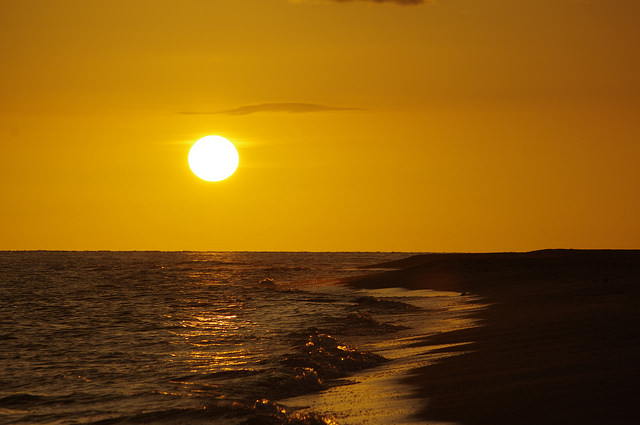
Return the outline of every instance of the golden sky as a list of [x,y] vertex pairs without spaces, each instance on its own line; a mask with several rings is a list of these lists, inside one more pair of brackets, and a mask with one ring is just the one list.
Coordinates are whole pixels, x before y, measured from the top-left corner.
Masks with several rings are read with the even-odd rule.
[[[0,0],[0,249],[131,250],[516,251],[546,248],[640,248],[640,1],[634,0],[341,0],[28,0]],[[215,183],[199,180],[187,167],[189,146],[205,135],[221,135],[234,142],[240,154],[240,167],[230,179]]]

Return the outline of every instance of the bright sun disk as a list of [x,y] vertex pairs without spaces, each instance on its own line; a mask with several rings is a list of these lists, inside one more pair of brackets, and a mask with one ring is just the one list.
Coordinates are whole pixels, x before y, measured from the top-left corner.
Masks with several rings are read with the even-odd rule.
[[193,144],[189,152],[188,159],[189,166],[194,174],[200,178],[207,181],[220,181],[225,179],[232,175],[237,169],[239,162],[239,156],[235,147],[230,141],[223,137],[219,136],[207,136],[200,139]]

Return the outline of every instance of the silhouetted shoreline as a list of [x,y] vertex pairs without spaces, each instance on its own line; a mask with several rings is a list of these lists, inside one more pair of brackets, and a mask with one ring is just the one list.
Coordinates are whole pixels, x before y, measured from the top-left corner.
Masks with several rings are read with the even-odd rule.
[[481,326],[423,338],[424,345],[466,342],[471,343],[449,350],[461,350],[465,353],[419,369],[408,380],[419,387],[418,395],[427,402],[421,415],[424,419],[467,424],[539,424],[544,423],[571,424],[640,423],[640,414],[637,407],[640,349],[640,250],[544,250],[525,253],[453,254],[426,254],[378,265],[399,270],[346,280],[350,285],[363,288],[399,287],[452,291],[479,296],[489,307],[475,314]]

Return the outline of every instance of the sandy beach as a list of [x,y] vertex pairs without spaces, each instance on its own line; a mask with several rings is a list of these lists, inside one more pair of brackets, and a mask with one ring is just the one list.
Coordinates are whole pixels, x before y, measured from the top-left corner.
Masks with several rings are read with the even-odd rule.
[[425,254],[382,265],[396,270],[349,280],[349,284],[362,288],[398,287],[452,291],[479,297],[488,307],[475,314],[480,326],[437,335],[425,335],[421,345],[469,342],[452,350],[460,350],[460,355],[445,358],[437,364],[423,367],[406,379],[418,388],[417,394],[425,403],[420,415],[422,420],[468,424],[640,424],[639,396],[640,360],[640,250],[545,250],[526,253],[461,254]]

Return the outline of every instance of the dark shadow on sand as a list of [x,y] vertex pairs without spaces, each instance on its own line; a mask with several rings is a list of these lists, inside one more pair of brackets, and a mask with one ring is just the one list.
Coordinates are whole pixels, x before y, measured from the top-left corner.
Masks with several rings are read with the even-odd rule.
[[463,292],[479,295],[490,306],[478,313],[479,327],[427,337],[422,341],[425,345],[472,341],[462,349],[471,352],[444,359],[440,363],[422,368],[409,380],[420,387],[419,396],[428,401],[421,415],[423,419],[470,424],[640,424],[639,394],[640,362],[640,251],[594,250],[545,250],[525,253],[469,254],[426,254],[384,265],[402,269],[348,281],[351,285],[370,288],[396,286]]

